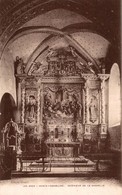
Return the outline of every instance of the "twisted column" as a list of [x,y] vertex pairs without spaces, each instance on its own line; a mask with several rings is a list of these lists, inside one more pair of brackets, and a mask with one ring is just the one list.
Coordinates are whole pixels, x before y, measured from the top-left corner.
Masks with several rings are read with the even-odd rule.
[[39,124],[40,120],[40,87],[38,88],[37,97],[37,124]]
[[19,123],[21,120],[21,79],[20,78],[16,78],[17,88],[17,114],[16,118],[17,117],[16,119]]
[[43,118],[43,108],[44,104],[43,95],[43,84],[41,84],[40,95],[40,101],[41,103],[40,108],[41,106],[40,115],[40,122],[42,126],[43,120],[42,122]]
[[105,116],[106,118],[105,113],[106,115],[105,110],[105,82],[106,81],[102,80],[101,85],[101,123],[104,124],[105,124]]
[[86,115],[85,102],[86,101],[85,98],[85,90],[83,88],[83,124],[87,123],[86,122]]
[[89,122],[89,109],[88,102],[89,90],[88,85],[86,80],[85,87],[85,94],[84,98],[85,102],[85,124],[88,124]]
[[101,124],[105,124],[106,123],[105,119],[106,119],[105,104],[105,80],[109,78],[109,75],[105,74],[99,74],[99,77],[101,81],[101,89],[100,104],[100,122]]
[[25,87],[22,87],[21,98],[22,102],[22,106],[21,117],[21,122],[24,123],[24,120],[25,116],[24,118],[25,114]]

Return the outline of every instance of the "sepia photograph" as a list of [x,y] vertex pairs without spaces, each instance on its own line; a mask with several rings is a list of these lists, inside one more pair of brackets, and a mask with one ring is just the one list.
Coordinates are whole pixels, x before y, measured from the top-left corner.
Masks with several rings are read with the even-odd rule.
[[122,178],[121,155],[122,151],[121,142],[121,57],[121,0],[0,0],[0,194],[11,195],[14,193],[30,195],[42,194],[47,195],[68,194],[99,195],[103,194],[122,195]]

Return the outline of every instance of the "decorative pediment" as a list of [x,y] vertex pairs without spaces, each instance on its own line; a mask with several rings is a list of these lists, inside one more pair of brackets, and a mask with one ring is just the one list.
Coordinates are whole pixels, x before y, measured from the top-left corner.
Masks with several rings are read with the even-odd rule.
[[93,64],[90,62],[85,62],[83,58],[79,57],[78,53],[77,52],[73,47],[69,46],[70,47],[53,48],[49,49],[47,53],[46,57],[43,61],[43,63],[38,61],[33,62],[28,73],[28,75],[37,75],[49,77],[55,77],[62,76],[60,77],[75,76],[80,76],[85,73],[90,74],[90,73],[94,73],[95,75],[95,72],[93,68]]
[[48,68],[48,70],[45,75],[48,76],[75,76],[80,74],[80,70],[77,66],[77,64],[76,66],[78,60],[76,55],[73,54],[71,48],[69,47],[65,48],[60,48],[56,50],[52,49],[51,48],[47,56]]
[[33,62],[28,73],[28,75],[38,75],[43,76],[45,71],[47,71],[48,67],[47,65],[43,65],[42,63],[38,62]]

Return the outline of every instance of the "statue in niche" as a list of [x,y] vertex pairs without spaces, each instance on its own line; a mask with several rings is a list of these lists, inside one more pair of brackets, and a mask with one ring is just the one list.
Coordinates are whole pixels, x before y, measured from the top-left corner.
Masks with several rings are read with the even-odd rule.
[[27,122],[32,123],[36,121],[36,117],[37,105],[36,100],[34,95],[30,95],[29,97],[29,101],[26,107],[26,114]]
[[89,108],[90,120],[93,124],[96,120],[97,122],[98,114],[98,102],[97,98],[93,95],[92,95],[89,106]]
[[23,59],[18,56],[16,56],[16,61],[14,63],[15,70],[15,74],[24,74],[25,72],[25,62],[24,64]]

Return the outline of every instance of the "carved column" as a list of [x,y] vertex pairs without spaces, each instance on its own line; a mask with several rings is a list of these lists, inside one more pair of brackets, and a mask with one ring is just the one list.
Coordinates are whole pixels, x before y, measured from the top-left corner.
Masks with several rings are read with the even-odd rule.
[[87,139],[90,139],[90,132],[89,117],[89,107],[88,103],[89,99],[89,88],[88,84],[89,80],[88,75],[83,75],[84,80],[85,78],[85,83],[83,93],[83,104],[84,108],[83,115],[84,118],[83,121],[85,125],[85,130],[84,128],[85,132],[85,135],[87,135]]
[[44,105],[43,92],[43,84],[41,84],[40,93],[40,98],[41,96],[40,100],[41,104],[40,117],[40,121],[42,127],[43,125],[43,105],[44,107],[43,103]]
[[105,80],[102,80],[101,83],[101,123],[104,124],[105,124],[106,113],[105,112]]
[[85,79],[85,83],[83,93],[83,99],[84,103],[83,101],[84,107],[84,122],[85,124],[89,124],[89,107],[88,103],[89,99],[89,75],[88,74],[84,74],[81,76]]
[[21,79],[20,78],[16,78],[17,88],[17,121],[20,122],[21,120]]
[[101,138],[105,138],[107,133],[107,129],[106,118],[106,113],[105,102],[106,104],[105,100],[106,102],[105,97],[105,79],[106,81],[109,77],[109,75],[107,74],[100,74],[98,75],[101,81],[101,89],[100,104],[100,121],[101,125],[100,130],[101,134]]
[[85,114],[84,112],[85,118],[84,116],[85,131],[85,136],[86,134],[87,138],[91,138],[91,127],[90,116],[89,109],[89,105],[90,101],[89,103],[90,90],[95,88],[95,90],[98,86],[98,84],[96,85],[95,86],[93,81],[98,81],[98,76],[94,74],[82,74],[82,76],[85,80],[84,93],[84,98],[85,104],[84,102],[85,110]]
[[24,123],[25,113],[25,88],[24,84],[22,84],[21,93],[21,102],[22,106],[21,115],[21,122]]
[[38,87],[37,98],[37,123],[39,126],[40,120],[40,87]]
[[99,74],[99,77],[101,81],[101,90],[100,105],[100,115],[101,113],[100,122],[101,124],[105,124],[106,123],[105,118],[106,120],[105,106],[105,80],[109,78],[109,75]]
[[89,122],[89,108],[88,104],[89,98],[88,100],[89,94],[88,80],[87,82],[86,80],[85,87],[85,123],[88,124]]
[[100,84],[99,95],[100,93],[99,98],[99,124],[101,124],[101,115],[102,117],[101,111],[102,113],[101,106],[102,108],[101,104],[102,100],[101,99],[101,86]]
[[84,98],[86,98],[85,93],[85,89],[83,89],[83,124],[87,123],[86,122],[86,116],[85,103],[86,99]]

